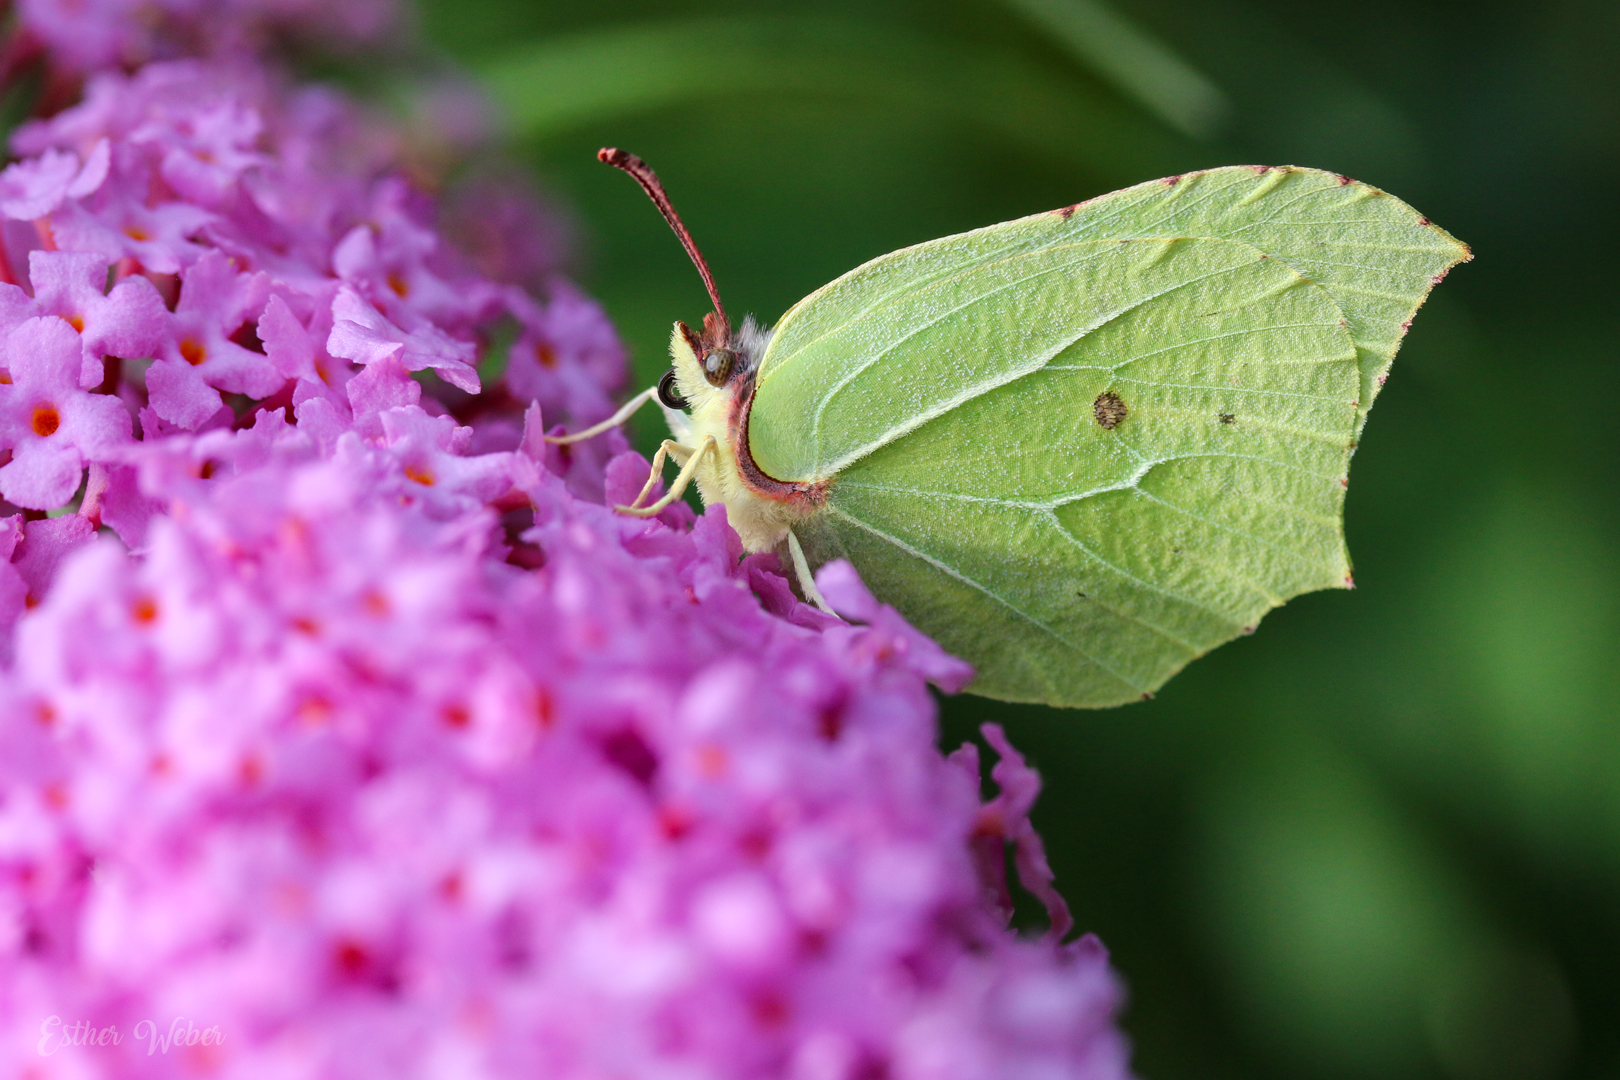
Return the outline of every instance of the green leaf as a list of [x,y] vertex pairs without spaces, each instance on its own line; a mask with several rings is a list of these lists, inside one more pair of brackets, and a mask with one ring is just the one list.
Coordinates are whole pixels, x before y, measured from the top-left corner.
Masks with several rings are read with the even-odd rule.
[[1194,657],[1254,627],[1266,611],[1305,591],[1349,584],[1341,514],[1350,456],[1370,404],[1415,310],[1437,279],[1468,252],[1403,203],[1367,186],[1314,170],[1229,168],[1152,182],[1071,208],[917,246],[877,259],[814,293],[784,316],[762,361],[748,429],[750,450],[765,473],[782,480],[832,483],[824,514],[797,528],[813,563],[849,556],[877,594],[980,670],[974,691],[998,698],[1074,706],[1112,705],[1147,695]]
[[[481,67],[482,83],[506,112],[511,135],[534,140],[656,109],[732,95],[806,95],[852,99],[895,111],[964,117],[1036,151],[1108,171],[1155,169],[1167,159],[1172,146],[1162,133],[1077,80],[1054,76],[1023,57],[965,48],[880,24],[806,17],[742,16],[728,18],[671,20],[592,30],[531,45]],[[713,57],[715,62],[694,62],[694,57]]]
[[1163,44],[1096,0],[1005,0],[1007,4],[1044,29],[1077,58],[1171,126],[1187,135],[1203,139],[1218,133],[1229,117],[1232,106],[1218,86]]

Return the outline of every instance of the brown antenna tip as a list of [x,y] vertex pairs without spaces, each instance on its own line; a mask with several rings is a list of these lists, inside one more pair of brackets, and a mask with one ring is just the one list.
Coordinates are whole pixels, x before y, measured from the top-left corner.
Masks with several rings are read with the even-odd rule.
[[617,148],[605,148],[598,150],[598,160],[625,172],[637,181],[653,202],[677,236],[700,274],[719,320],[722,336],[721,340],[709,343],[714,346],[729,345],[730,326],[711,273],[694,240],[676,212],[655,173],[642,159],[635,155]]

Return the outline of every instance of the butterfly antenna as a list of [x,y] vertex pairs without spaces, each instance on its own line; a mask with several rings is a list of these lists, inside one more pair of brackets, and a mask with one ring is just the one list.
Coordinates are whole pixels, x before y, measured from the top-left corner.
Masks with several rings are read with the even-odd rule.
[[730,324],[722,304],[712,275],[707,264],[689,232],[675,210],[654,171],[638,156],[616,148],[601,148],[597,155],[599,160],[625,172],[637,181],[653,202],[675,233],[699,272],[724,332],[720,343],[725,344],[730,338]]

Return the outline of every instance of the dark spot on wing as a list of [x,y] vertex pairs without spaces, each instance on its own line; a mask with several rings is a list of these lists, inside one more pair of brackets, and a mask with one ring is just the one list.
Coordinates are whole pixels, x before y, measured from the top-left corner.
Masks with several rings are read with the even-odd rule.
[[1077,203],[1051,211],[1062,219],[1066,220],[1072,216],[1079,208],[1083,204]]
[[1338,174],[1338,179],[1340,186],[1347,186],[1355,182],[1351,178],[1342,174]]
[[1181,179],[1183,174],[1175,175],[1163,178],[1162,182],[1168,187],[1173,186]]
[[1098,396],[1094,402],[1093,411],[1097,424],[1106,430],[1114,430],[1127,416],[1129,411],[1127,405],[1118,395],[1111,391],[1107,391]]
[[1219,422],[1224,425],[1230,425],[1235,423],[1236,418],[1234,414],[1222,412],[1218,416]]

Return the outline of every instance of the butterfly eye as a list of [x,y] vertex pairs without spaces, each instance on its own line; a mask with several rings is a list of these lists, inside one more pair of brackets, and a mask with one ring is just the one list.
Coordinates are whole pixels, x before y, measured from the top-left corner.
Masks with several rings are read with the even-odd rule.
[[703,359],[703,367],[706,378],[714,386],[723,386],[729,378],[735,365],[736,355],[731,349],[717,348],[706,353]]
[[664,407],[673,410],[684,410],[688,408],[689,404],[679,391],[676,382],[676,372],[672,369],[664,373],[657,386],[657,395],[660,402]]

